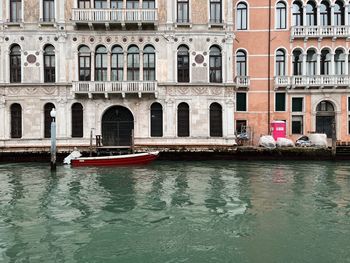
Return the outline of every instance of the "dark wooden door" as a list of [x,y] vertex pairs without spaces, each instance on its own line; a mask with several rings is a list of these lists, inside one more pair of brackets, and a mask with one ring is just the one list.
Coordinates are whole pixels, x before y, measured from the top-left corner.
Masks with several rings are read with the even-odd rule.
[[324,133],[326,134],[328,138],[332,138],[332,124],[334,120],[334,116],[316,116],[316,132],[319,133]]
[[132,131],[134,128],[134,119],[132,114],[127,108],[120,106],[113,106],[104,113],[102,120],[102,142],[104,146],[130,146],[132,142]]

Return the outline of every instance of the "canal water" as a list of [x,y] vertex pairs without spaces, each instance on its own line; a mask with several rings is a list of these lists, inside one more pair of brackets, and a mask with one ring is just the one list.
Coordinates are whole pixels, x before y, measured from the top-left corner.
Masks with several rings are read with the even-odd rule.
[[245,262],[249,263],[296,262],[350,262],[350,164],[333,162],[239,162],[235,161],[175,162],[158,161],[148,166],[120,168],[74,168],[59,166],[55,174],[50,173],[48,164],[0,164],[0,262],[102,262],[128,262],[132,263],[159,262],[169,263],[182,262]]

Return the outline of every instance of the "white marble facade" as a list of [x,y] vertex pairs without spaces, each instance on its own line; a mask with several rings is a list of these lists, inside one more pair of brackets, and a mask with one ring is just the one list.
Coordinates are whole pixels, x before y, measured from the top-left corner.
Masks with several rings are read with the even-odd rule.
[[[130,110],[134,118],[135,144],[150,145],[230,145],[234,143],[234,123],[235,87],[233,81],[233,51],[232,13],[224,11],[228,8],[232,10],[230,1],[224,1],[223,10],[223,24],[202,23],[194,17],[190,17],[190,24],[180,25],[176,23],[175,9],[171,0],[162,0],[156,1],[158,15],[154,24],[145,28],[139,24],[135,27],[128,27],[128,22],[115,28],[105,23],[101,24],[87,23],[86,27],[72,22],[72,9],[77,7],[74,0],[55,0],[55,22],[41,22],[43,0],[22,0],[22,9],[23,19],[17,23],[9,21],[9,0],[1,1],[0,8],[0,103],[0,147],[16,149],[23,147],[40,147],[49,145],[49,139],[44,139],[44,105],[51,102],[55,105],[57,113],[57,128],[58,146],[89,146],[91,128],[94,134],[101,134],[102,120],[103,113],[109,108],[116,105],[123,106]],[[141,52],[141,81],[142,79],[142,50],[147,45],[151,45],[155,48],[156,58],[156,89],[150,93],[122,93],[104,92],[97,94],[88,92],[78,93],[73,88],[78,79],[78,48],[82,45],[88,46],[92,52],[92,68],[94,64],[94,50],[101,45],[106,47],[109,62],[111,49],[116,43],[123,48],[125,59],[127,47],[135,44]],[[190,83],[177,83],[177,48],[183,44],[189,46],[190,66]],[[209,48],[214,45],[220,47],[222,58],[222,83],[209,83]],[[150,107],[153,102],[161,103],[163,111],[163,137],[150,137]],[[177,106],[182,102],[187,102],[190,110],[190,137],[177,137]],[[54,46],[56,83],[44,83],[43,50],[47,44]],[[222,106],[222,137],[210,137],[209,128],[209,107],[214,101]],[[17,43],[21,50],[21,61],[22,79],[20,83],[10,83],[10,48]],[[71,107],[76,101],[83,105],[84,126],[83,138],[72,138]],[[11,138],[11,118],[10,107],[14,102],[22,106],[22,138]],[[194,61],[198,54],[203,55],[204,61]],[[35,57],[34,62],[27,59],[31,55]],[[108,82],[111,74],[108,69]],[[201,1],[200,5],[209,1]]]

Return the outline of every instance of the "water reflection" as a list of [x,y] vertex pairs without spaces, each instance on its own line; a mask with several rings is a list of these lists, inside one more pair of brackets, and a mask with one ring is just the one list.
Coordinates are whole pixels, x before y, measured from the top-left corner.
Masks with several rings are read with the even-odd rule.
[[135,195],[134,188],[135,182],[134,178],[130,175],[130,171],[126,167],[121,169],[116,169],[113,174],[113,170],[107,169],[101,169],[98,174],[98,179],[100,184],[109,194],[109,200],[105,205],[104,210],[117,213],[131,211],[136,205]]
[[[233,257],[238,262],[301,262],[304,257],[315,263],[327,248],[326,243],[331,249],[324,257],[326,262],[342,262],[338,259],[350,257],[346,249],[341,249],[348,239],[350,232],[348,217],[350,209],[350,182],[348,174],[350,164],[321,163],[205,162],[182,163],[158,162],[153,165],[142,167],[118,168],[89,168],[73,169],[59,166],[56,175],[50,174],[46,165],[0,165],[0,262],[170,262],[174,261],[207,262],[231,262]],[[329,238],[334,246],[328,243]]]

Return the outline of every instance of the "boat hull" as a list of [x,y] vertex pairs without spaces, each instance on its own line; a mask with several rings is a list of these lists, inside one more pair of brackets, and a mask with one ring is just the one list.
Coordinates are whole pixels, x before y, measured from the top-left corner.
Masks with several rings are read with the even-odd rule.
[[72,159],[71,164],[73,167],[88,166],[119,166],[138,165],[142,165],[147,164],[153,161],[158,158],[159,153],[157,152],[151,152],[149,153],[132,154],[124,155],[112,156],[96,157],[92,157],[80,158]]

